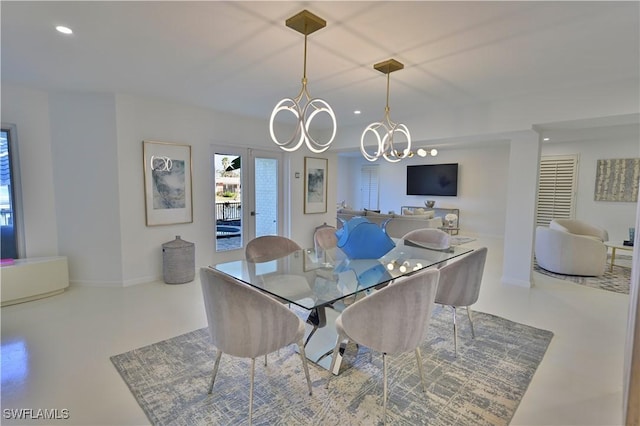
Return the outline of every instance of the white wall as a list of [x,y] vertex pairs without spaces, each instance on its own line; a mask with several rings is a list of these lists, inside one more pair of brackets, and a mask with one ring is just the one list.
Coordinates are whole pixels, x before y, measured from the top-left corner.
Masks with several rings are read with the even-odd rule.
[[[209,157],[212,145],[229,145],[278,150],[269,139],[267,119],[252,119],[174,103],[128,95],[61,93],[48,94],[38,90],[2,85],[2,122],[16,124],[18,134],[23,188],[26,248],[28,256],[68,255],[70,267],[70,281],[75,284],[118,286],[151,281],[162,277],[162,243],[172,240],[177,235],[196,244],[196,267],[243,257],[242,251],[227,254],[215,253],[214,244],[211,163]],[[167,141],[192,145],[194,223],[152,227],[145,226],[142,148],[142,140]],[[303,148],[295,153],[285,155],[285,177],[282,190],[287,191],[287,210],[291,223],[287,233],[302,245],[311,246],[313,228],[325,222],[335,221],[336,156],[330,153],[316,155]],[[328,212],[324,214],[303,215],[303,172],[304,156],[329,158]],[[294,172],[300,172],[301,178],[294,179]]]
[[[252,119],[174,103],[128,95],[69,94],[57,93],[50,102],[47,92],[2,85],[2,121],[16,124],[19,138],[24,199],[26,248],[28,256],[64,255],[73,245],[71,218],[57,218],[56,203],[69,201],[89,213],[86,217],[77,216],[82,228],[87,229],[93,223],[97,227],[86,236],[80,236],[80,245],[86,248],[103,240],[107,244],[83,254],[92,256],[90,269],[72,269],[70,279],[77,282],[125,285],[161,278],[162,266],[161,244],[179,235],[196,244],[196,264],[200,266],[227,260],[213,249],[212,197],[209,155],[212,145],[232,145],[275,149],[268,136],[268,119]],[[292,220],[288,234],[302,245],[311,245],[312,229],[325,222],[335,223],[335,201],[345,199],[355,205],[359,197],[359,184],[344,187],[359,179],[359,159],[345,160],[331,153],[316,155],[304,149],[286,156],[285,190],[289,195],[287,208]],[[441,149],[437,162],[459,162],[461,166],[460,197],[439,197],[436,206],[460,208],[463,233],[501,236],[505,219],[507,167],[509,151],[507,145],[476,148]],[[156,140],[191,144],[193,151],[194,224],[146,227],[144,223],[144,197],[142,163],[142,140]],[[302,213],[304,156],[329,158],[329,189],[327,214],[306,215]],[[420,205],[423,197],[406,197],[404,174],[381,162],[383,180],[381,209],[398,210],[401,205]],[[86,179],[80,187],[89,201],[73,198],[64,185],[73,179]],[[58,172],[54,180],[54,159],[75,163],[81,171],[75,177],[72,169]],[[73,153],[74,149],[89,147],[96,142],[94,157],[100,157],[98,166],[85,163],[88,153]],[[609,229],[613,237],[622,238],[628,223]],[[637,156],[638,145],[633,152],[616,153],[616,157]],[[105,226],[95,219],[95,207],[99,207]],[[348,134],[342,132],[336,146],[346,143]],[[71,137],[71,148],[63,148],[63,140]],[[580,214],[593,208],[579,204]],[[102,146],[115,138],[117,147]],[[608,144],[596,145],[607,152],[611,152]],[[103,191],[113,191],[107,198],[99,198]],[[106,270],[105,259],[117,271]],[[51,112],[52,106],[70,110]],[[65,231],[59,248],[57,235]],[[99,189],[92,194],[87,185]],[[301,177],[296,180],[294,172],[301,172]],[[116,183],[109,167],[114,167]],[[83,207],[82,202],[96,205]],[[609,203],[608,208],[618,208]]]
[[[195,244],[196,266],[204,266],[222,261],[214,251],[212,165],[209,156],[211,145],[256,146],[265,146],[266,121],[242,118],[216,113],[205,109],[127,95],[117,95],[117,119],[118,163],[120,167],[119,184],[121,207],[119,214],[121,219],[123,270],[125,285],[157,279],[162,276],[162,244],[174,239],[176,235]],[[149,227],[145,226],[145,214],[142,157],[142,144],[143,140],[170,142],[192,145],[193,187],[193,223]]]
[[[503,236],[505,217],[509,147],[507,143],[481,147],[459,147],[440,149],[437,157],[414,157],[398,163],[389,163],[381,159],[374,163],[369,163],[360,156],[354,157],[340,156],[338,175],[341,185],[336,191],[337,201],[346,200],[348,205],[357,209],[361,209],[360,194],[360,169],[362,165],[379,164],[380,208],[382,212],[394,211],[399,215],[401,206],[405,205],[416,206],[424,206],[424,200],[431,199],[436,201],[435,207],[460,208],[460,217],[461,233],[466,235]],[[439,164],[442,163],[459,163],[458,196],[454,197],[420,196],[406,196],[406,166],[417,164]]]
[[[462,233],[469,234],[503,236],[506,204],[506,185],[509,156],[509,145],[473,148],[440,149],[438,157],[419,160],[413,158],[394,165],[381,160],[375,163],[380,165],[381,187],[380,207],[383,212],[394,210],[398,213],[401,205],[423,205],[424,199],[436,199],[436,206],[461,208]],[[606,140],[585,140],[561,143],[542,143],[542,155],[556,155],[579,154],[578,187],[576,207],[576,218],[600,225],[607,229],[612,240],[628,239],[628,227],[635,222],[636,203],[594,201],[596,163],[598,159],[617,158],[635,158],[640,156],[640,143],[637,138],[629,137],[624,138],[617,137]],[[459,197],[421,197],[405,195],[406,176],[404,167],[408,164],[417,164],[422,163],[437,163],[456,162],[460,163]],[[340,181],[350,183],[340,185],[336,191],[337,202],[344,200],[353,208],[360,208],[360,168],[362,164],[370,164],[360,157],[341,155],[338,159],[338,173]]]
[[[288,179],[290,183],[291,207],[291,235],[296,242],[304,247],[313,247],[313,231],[316,227],[325,223],[335,226],[336,218],[336,187],[340,185],[338,173],[337,157],[335,153],[327,152],[320,154],[316,154],[309,152],[306,148],[303,148],[290,155],[290,170],[284,181]],[[304,200],[304,156],[305,157],[324,158],[328,158],[328,188],[327,209],[327,213],[309,214],[303,214]],[[300,172],[300,178],[295,178],[295,172]]]
[[625,138],[618,138],[559,143],[542,143],[542,155],[560,155],[579,154],[578,189],[576,204],[576,218],[601,226],[608,231],[610,240],[628,240],[628,228],[634,226],[636,215],[636,203],[624,202],[594,201],[594,195],[597,160],[602,159],[627,158],[640,158],[640,141],[636,138],[629,137]]
[[15,124],[18,138],[23,202],[23,212],[26,253],[27,257],[44,257],[58,255],[58,235],[54,188],[49,111],[48,95],[41,91],[2,84],[1,123]]
[[[212,145],[251,147],[270,150],[278,150],[269,138],[267,119],[252,119],[184,105],[126,95],[117,95],[117,127],[121,231],[122,239],[123,276],[125,284],[133,284],[160,278],[162,274],[162,256],[161,245],[179,235],[185,240],[195,243],[197,267],[244,257],[244,252],[216,253],[214,248],[212,163],[209,157]],[[193,168],[193,224],[145,227],[144,195],[142,161],[142,140],[153,140],[188,144],[192,146]],[[291,227],[285,233],[302,245],[309,246],[312,240],[312,228],[335,216],[331,209],[335,204],[335,195],[330,192],[327,215],[302,215],[303,173],[304,156],[324,157],[310,153],[305,147],[296,152],[285,156],[285,176],[282,190],[290,194]],[[329,185],[332,192],[331,176],[335,169],[335,160],[329,160]],[[295,171],[302,173],[300,179],[293,179]]]
[[123,280],[120,250],[120,220],[116,213],[119,207],[118,190],[118,180],[119,168],[117,162],[115,120],[115,97],[111,94],[77,93],[52,93],[49,98],[51,126],[51,145],[56,204],[59,253],[68,257],[70,282],[91,285],[118,285]]

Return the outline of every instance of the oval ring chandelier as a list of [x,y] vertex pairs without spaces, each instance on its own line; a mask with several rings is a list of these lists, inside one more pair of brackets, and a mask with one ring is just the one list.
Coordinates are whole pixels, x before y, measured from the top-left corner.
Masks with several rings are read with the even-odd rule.
[[[284,150],[290,152],[297,150],[304,141],[311,152],[320,153],[326,151],[335,138],[336,132],[336,118],[331,106],[321,98],[311,98],[307,86],[306,68],[307,62],[307,36],[312,33],[326,26],[326,21],[306,10],[304,10],[296,15],[286,20],[286,26],[304,34],[304,61],[302,83],[302,87],[296,98],[285,98],[278,102],[272,111],[269,124],[271,137],[274,143]],[[279,141],[275,134],[274,127],[274,121],[277,114],[286,111],[291,112],[297,121],[296,128],[291,138],[283,142]],[[316,115],[326,113],[332,121],[332,133],[327,142],[319,142],[310,135],[309,131],[311,123]],[[304,96],[306,104],[300,107]]]
[[[397,162],[407,157],[411,156],[411,138],[410,133],[406,125],[393,122],[390,118],[389,95],[389,89],[390,73],[404,68],[404,65],[394,59],[389,60],[373,65],[375,69],[387,75],[387,92],[385,112],[383,121],[371,123],[362,133],[360,146],[362,155],[369,161],[373,162],[381,157],[390,162]],[[396,133],[403,134],[407,140],[407,147],[401,151],[394,148],[394,137]],[[374,139],[377,143],[377,148],[376,152],[372,154],[368,152],[365,147],[365,140],[369,133],[374,134]],[[383,135],[379,132],[382,131]]]

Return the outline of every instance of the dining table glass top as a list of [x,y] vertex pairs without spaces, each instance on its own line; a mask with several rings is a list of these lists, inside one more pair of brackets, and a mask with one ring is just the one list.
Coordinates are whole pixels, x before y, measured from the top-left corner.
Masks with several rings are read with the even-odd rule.
[[338,247],[326,250],[302,249],[281,258],[265,262],[250,262],[246,260],[231,261],[214,265],[215,269],[285,301],[307,309],[329,306],[345,298],[384,284],[422,269],[431,267],[471,252],[473,249],[457,246],[452,246],[446,249],[436,248],[428,244],[394,238],[395,247],[378,259],[349,259]]

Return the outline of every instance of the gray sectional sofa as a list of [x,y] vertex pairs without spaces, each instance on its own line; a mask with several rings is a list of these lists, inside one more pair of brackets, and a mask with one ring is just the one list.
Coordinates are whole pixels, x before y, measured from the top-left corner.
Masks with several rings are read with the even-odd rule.
[[[423,212],[418,212],[418,214],[405,214],[401,215],[395,214],[384,214],[368,210],[359,210],[339,209],[337,212],[337,218],[347,221],[352,218],[358,216],[364,217],[371,222],[381,225],[385,220],[390,219],[386,227],[388,235],[394,238],[400,238],[412,230],[426,228],[438,228],[442,226],[442,218],[434,216],[433,210],[427,210]],[[337,219],[337,227],[342,228],[342,222]]]

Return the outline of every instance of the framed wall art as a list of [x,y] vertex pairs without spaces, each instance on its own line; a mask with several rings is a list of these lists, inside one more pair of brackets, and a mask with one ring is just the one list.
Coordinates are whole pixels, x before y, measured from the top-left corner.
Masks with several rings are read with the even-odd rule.
[[321,213],[327,213],[327,186],[328,160],[324,158],[305,157],[304,162],[304,214]]
[[182,144],[150,141],[143,141],[143,161],[146,223],[147,226],[167,225],[193,222],[192,189],[192,169],[191,146]]
[[625,159],[605,159],[597,161],[596,170],[596,177],[594,197],[595,201],[637,202],[638,198],[638,188],[640,177],[640,158],[629,158]]

